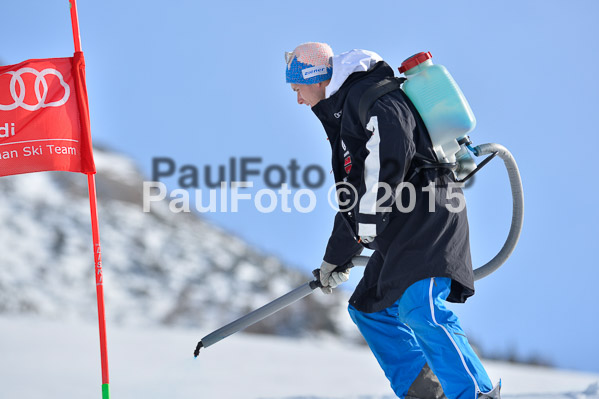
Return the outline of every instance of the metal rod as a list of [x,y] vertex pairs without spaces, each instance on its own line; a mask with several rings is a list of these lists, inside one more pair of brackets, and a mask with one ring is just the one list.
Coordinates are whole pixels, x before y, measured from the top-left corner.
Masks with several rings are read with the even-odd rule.
[[[284,295],[240,318],[220,328],[201,339],[198,343],[194,352],[194,356],[197,357],[201,348],[210,346],[219,341],[262,320],[267,317],[312,293],[313,290],[321,286],[318,279],[313,281],[308,282]],[[360,266],[365,266],[370,258],[366,256],[357,256],[353,258],[349,267]],[[344,269],[348,268],[345,265]]]
[[312,285],[313,282],[308,282],[286,294],[240,318],[224,326],[209,334],[201,339],[201,347],[208,347],[221,340],[260,321],[278,311],[299,300],[312,293],[313,290]]

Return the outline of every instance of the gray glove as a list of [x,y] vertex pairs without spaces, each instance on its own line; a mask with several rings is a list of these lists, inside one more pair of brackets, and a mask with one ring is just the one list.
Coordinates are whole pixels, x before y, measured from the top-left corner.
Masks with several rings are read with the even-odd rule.
[[320,289],[326,294],[332,293],[332,289],[336,287],[340,284],[347,281],[349,278],[349,269],[343,272],[333,272],[338,266],[329,263],[325,261],[323,261],[320,268],[320,275],[319,279],[323,287]]

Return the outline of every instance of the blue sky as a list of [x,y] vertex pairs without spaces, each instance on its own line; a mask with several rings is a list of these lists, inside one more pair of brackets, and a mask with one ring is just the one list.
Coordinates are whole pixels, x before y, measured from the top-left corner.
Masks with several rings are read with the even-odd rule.
[[[317,205],[312,213],[259,213],[250,202],[242,205],[238,213],[211,212],[202,216],[305,271],[319,266],[334,216],[325,196],[333,180],[330,171],[330,149],[321,125],[307,107],[295,104],[295,96],[284,82],[284,51],[291,51],[299,42],[327,41],[336,53],[358,48],[376,51],[394,68],[415,52],[432,51],[433,62],[446,65],[465,93],[477,118],[477,128],[470,134],[475,143],[498,142],[510,149],[519,164],[525,192],[525,222],[521,240],[513,256],[498,272],[476,284],[477,294],[465,304],[454,307],[470,337],[488,353],[515,349],[523,357],[537,354],[561,367],[599,371],[598,315],[595,303],[599,264],[596,255],[599,233],[598,189],[594,181],[599,83],[597,76],[599,3],[592,1],[417,2],[375,1],[368,3],[353,1],[306,2],[104,1],[79,1],[82,46],[86,56],[93,140],[131,156],[149,178],[153,157],[171,157],[179,167],[188,163],[200,168],[227,165],[230,157],[262,157],[261,172],[272,164],[287,166],[293,158],[302,169],[314,163],[327,172],[325,187],[316,191]],[[67,0],[24,0],[2,4],[0,62],[7,65],[31,58],[70,56],[73,49]],[[511,205],[507,176],[500,161],[494,161],[479,174],[474,186],[466,191],[474,265],[482,265],[500,249],[509,228]],[[263,175],[254,177],[252,193],[263,187]],[[177,176],[163,180],[171,190],[178,188]],[[109,254],[105,254],[105,267],[110,267]]]

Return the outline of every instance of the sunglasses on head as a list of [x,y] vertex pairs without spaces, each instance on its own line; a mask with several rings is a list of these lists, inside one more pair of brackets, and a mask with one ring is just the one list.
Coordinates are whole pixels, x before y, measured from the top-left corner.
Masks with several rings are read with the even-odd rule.
[[285,52],[285,60],[287,64],[287,65],[291,64],[292,60],[294,59],[295,55],[293,52]]

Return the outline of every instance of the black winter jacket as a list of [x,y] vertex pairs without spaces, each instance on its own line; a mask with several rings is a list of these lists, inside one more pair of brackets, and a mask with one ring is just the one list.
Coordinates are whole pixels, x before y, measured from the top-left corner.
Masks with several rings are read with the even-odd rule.
[[[393,70],[383,60],[367,71],[352,73],[335,93],[315,105],[312,110],[323,124],[332,149],[332,169],[338,188],[340,206],[323,260],[333,264],[345,265],[365,246],[374,250],[363,276],[350,300],[350,304],[363,312],[376,312],[390,306],[401,297],[404,291],[415,282],[430,277],[448,277],[452,279],[452,288],[448,300],[454,302],[463,302],[474,293],[467,215],[461,189],[455,186],[453,173],[446,169],[425,169],[414,175],[416,153],[433,162],[436,158],[424,123],[412,104],[402,90],[396,90],[378,99],[369,110],[366,127],[359,122],[358,105],[362,94],[375,83],[393,75]],[[376,236],[374,242],[366,245],[358,243],[359,236]],[[396,191],[398,185],[410,177],[413,190],[408,187]],[[377,187],[376,183],[388,183],[387,188]],[[401,202],[395,199],[396,192],[401,192]],[[464,210],[453,212],[447,208],[460,208]],[[425,188],[434,182],[434,190]]]

